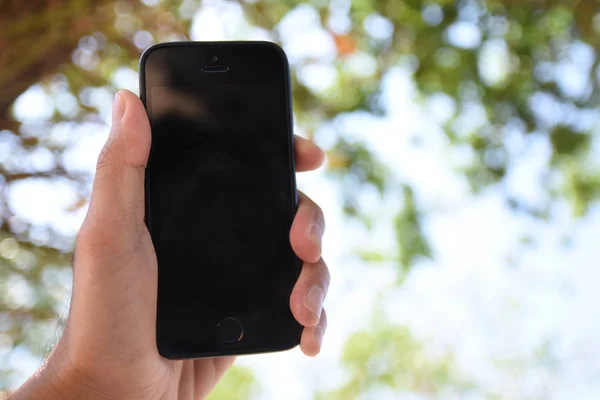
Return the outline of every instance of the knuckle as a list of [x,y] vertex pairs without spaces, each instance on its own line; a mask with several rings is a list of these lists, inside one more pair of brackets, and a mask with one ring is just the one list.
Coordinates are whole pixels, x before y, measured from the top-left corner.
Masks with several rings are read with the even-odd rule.
[[107,142],[103,147],[100,152],[97,162],[96,166],[96,170],[100,170],[104,168],[111,163],[111,161],[114,156],[111,146],[109,142]]
[[315,212],[315,217],[317,221],[317,222],[321,224],[324,229],[325,227],[325,219],[323,211],[321,207],[315,203],[314,202]]
[[323,278],[323,289],[326,293],[328,290],[331,278],[330,272],[327,266],[323,260],[322,258],[319,262],[321,271]]
[[325,220],[324,213],[321,207],[316,203],[309,197],[300,191],[299,193],[302,202],[307,209],[311,211],[312,217],[315,222],[321,225],[322,228],[325,229]]
[[99,255],[106,252],[109,249],[113,249],[117,241],[115,233],[110,234],[99,224],[87,219],[86,220],[81,227],[76,242],[76,252],[78,256],[83,255]]
[[139,234],[138,229],[127,229],[127,227],[117,221],[100,221],[90,215],[82,225],[78,234],[76,244],[76,250],[77,256],[91,257],[93,259],[111,257],[115,257],[122,258],[128,255],[135,254],[141,246],[143,241],[142,235]]
[[320,320],[318,325],[322,327],[323,331],[325,331],[327,327],[327,314],[325,308],[323,308],[321,313]]

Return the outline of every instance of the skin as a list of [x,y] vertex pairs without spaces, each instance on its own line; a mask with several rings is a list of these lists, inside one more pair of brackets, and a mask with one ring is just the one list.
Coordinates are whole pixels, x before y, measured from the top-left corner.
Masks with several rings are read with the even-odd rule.
[[[75,250],[73,291],[69,316],[64,334],[46,362],[11,398],[15,400],[28,399],[202,399],[208,394],[234,361],[234,357],[179,361],[166,360],[157,353],[155,331],[157,292],[157,264],[154,248],[144,222],[144,171],[148,158],[151,140],[149,121],[141,101],[132,92],[122,91],[117,94],[113,108],[113,127],[99,158],[89,210],[79,233]],[[319,207],[304,194],[299,194],[299,208],[289,235],[293,249],[304,262],[302,271],[290,299],[290,307],[298,322],[304,326],[300,347],[307,356],[319,354],[327,317],[321,304],[329,285],[329,272],[321,256],[321,241],[324,228],[323,214]],[[298,171],[314,170],[322,164],[325,155],[319,148],[307,140],[295,137],[295,153]]]

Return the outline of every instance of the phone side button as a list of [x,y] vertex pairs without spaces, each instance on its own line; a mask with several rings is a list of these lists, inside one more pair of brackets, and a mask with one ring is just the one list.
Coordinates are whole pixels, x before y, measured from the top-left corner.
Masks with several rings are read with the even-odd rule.
[[237,319],[232,317],[228,317],[221,320],[217,325],[217,336],[223,343],[228,344],[233,344],[238,342],[242,339],[244,332],[243,326],[241,322]]

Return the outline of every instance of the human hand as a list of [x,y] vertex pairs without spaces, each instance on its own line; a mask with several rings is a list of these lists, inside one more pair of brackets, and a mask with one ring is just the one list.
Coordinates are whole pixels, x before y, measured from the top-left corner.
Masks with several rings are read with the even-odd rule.
[[[166,360],[159,355],[156,345],[157,262],[153,245],[144,221],[144,173],[149,153],[151,138],[149,121],[141,101],[132,92],[122,91],[116,96],[113,108],[113,127],[99,158],[88,213],[79,233],[75,250],[73,290],[70,311],[65,332],[44,366],[13,395],[13,399],[200,399],[206,396],[234,361],[233,357],[178,361]],[[321,306],[329,285],[329,272],[321,256],[321,242],[324,226],[323,214],[319,207],[306,196],[300,193],[298,210],[290,232],[291,245],[304,264],[290,299],[290,307],[297,321],[304,326],[300,347],[305,354],[313,356],[319,353],[327,317]],[[324,155],[319,148],[307,140],[296,137],[295,144],[296,165],[298,171],[313,170],[322,164]]]

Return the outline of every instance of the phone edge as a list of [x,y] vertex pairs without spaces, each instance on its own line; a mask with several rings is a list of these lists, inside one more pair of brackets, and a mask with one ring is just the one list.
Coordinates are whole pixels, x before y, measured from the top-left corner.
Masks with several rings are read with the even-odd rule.
[[[295,218],[299,205],[296,177],[295,142],[293,104],[290,65],[284,50],[277,43],[268,41],[174,41],[154,44],[144,50],[140,56],[139,65],[139,91],[141,100],[147,115],[150,121],[150,113],[147,106],[146,81],[145,65],[151,53],[158,49],[166,47],[205,45],[215,45],[224,44],[236,46],[241,45],[258,45],[270,47],[276,51],[283,64],[285,76],[285,87],[288,111],[289,115],[288,122],[289,141],[288,150],[291,166],[290,183],[294,198],[292,212]],[[176,357],[163,351],[157,339],[156,342],[157,350],[162,357],[172,360],[178,360],[239,355],[263,354],[287,351],[299,346],[301,339],[302,329],[299,329],[299,333],[294,341],[283,346],[264,349],[257,349],[246,352],[227,352],[199,353],[184,357]],[[144,187],[145,203],[144,221],[151,237],[151,218],[150,207],[151,201],[149,171],[151,166],[152,152],[152,140],[147,166],[145,170],[145,183]],[[302,264],[301,259],[295,255],[295,272],[296,280],[300,275]],[[159,325],[155,322],[156,336],[158,340]],[[294,319],[299,328],[303,327]],[[158,314],[158,303],[156,306]]]

